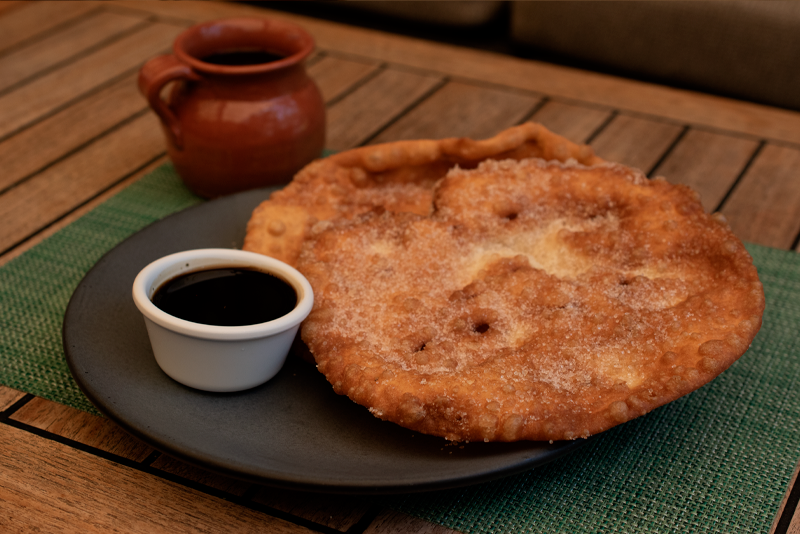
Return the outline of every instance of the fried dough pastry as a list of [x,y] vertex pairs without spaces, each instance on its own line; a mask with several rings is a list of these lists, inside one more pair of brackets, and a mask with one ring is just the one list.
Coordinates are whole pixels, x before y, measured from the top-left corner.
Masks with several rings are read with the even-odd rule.
[[456,165],[462,168],[473,168],[486,159],[520,159],[532,157],[563,161],[573,159],[588,165],[603,161],[594,155],[590,147],[577,145],[537,124],[525,123],[502,132],[493,138],[477,141],[466,138],[404,141],[364,147],[342,152],[311,163],[299,172],[288,186],[274,194],[255,209],[248,224],[243,249],[264,254],[294,265],[311,226],[318,221],[352,217],[379,207],[392,211],[428,215],[431,210],[434,184]]
[[452,169],[435,191],[432,215],[375,211],[315,227],[297,264],[315,289],[315,307],[302,327],[302,337],[335,391],[364,406],[377,417],[417,431],[459,441],[568,440],[595,434],[644,414],[702,386],[731,365],[747,349],[760,327],[764,304],[763,290],[750,257],[722,217],[705,214],[694,191],[616,164],[587,166],[530,159],[522,161],[486,161],[473,170]]

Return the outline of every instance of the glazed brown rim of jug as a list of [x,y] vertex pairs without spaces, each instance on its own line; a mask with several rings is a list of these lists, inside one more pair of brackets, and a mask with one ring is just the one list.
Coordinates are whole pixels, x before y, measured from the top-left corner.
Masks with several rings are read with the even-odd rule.
[[[299,63],[313,51],[315,45],[313,37],[303,28],[292,23],[276,19],[254,18],[230,18],[210,21],[193,26],[180,34],[174,42],[173,50],[176,57],[197,71],[214,74],[258,74],[277,70]],[[219,52],[241,51],[261,50],[285,56],[279,60],[251,65],[235,66],[212,64],[198,59]],[[221,28],[216,31],[210,31],[214,27]]]

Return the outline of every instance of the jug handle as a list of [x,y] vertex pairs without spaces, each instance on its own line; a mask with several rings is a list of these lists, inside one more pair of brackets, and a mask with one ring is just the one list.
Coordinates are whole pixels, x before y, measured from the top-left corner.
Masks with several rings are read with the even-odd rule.
[[175,56],[170,54],[157,56],[147,61],[140,70],[138,80],[138,88],[148,101],[149,105],[156,113],[172,136],[174,144],[179,150],[183,150],[183,141],[182,130],[176,116],[160,95],[162,88],[169,82],[180,79],[197,81],[202,78],[187,65],[179,61]]

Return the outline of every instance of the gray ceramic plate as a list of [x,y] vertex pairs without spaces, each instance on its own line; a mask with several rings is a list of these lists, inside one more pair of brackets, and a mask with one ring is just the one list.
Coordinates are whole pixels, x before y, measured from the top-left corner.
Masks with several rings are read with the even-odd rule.
[[291,356],[283,370],[267,384],[242,393],[212,394],[185,387],[167,377],[155,363],[142,317],[132,302],[131,287],[137,272],[151,261],[176,251],[210,247],[240,247],[251,211],[270,191],[260,189],[208,202],[158,221],[134,235],[105,255],[81,282],[68,305],[63,330],[66,358],[76,382],[99,410],[134,435],[159,450],[193,464],[233,477],[273,486],[327,492],[352,493],[395,493],[449,488],[480,482],[523,471],[552,460],[578,446],[583,442],[468,443],[464,447],[448,446],[446,440],[418,434],[372,417],[367,410],[336,394],[314,366]]

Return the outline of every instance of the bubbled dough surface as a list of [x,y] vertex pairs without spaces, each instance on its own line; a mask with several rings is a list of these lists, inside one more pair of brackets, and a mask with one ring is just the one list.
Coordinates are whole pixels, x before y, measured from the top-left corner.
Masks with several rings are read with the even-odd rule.
[[434,185],[455,165],[471,169],[488,158],[501,159],[520,159],[532,157],[565,161],[571,158],[589,164],[601,162],[588,146],[575,144],[535,123],[526,123],[508,129],[489,139],[450,138],[439,140],[409,140],[363,147],[339,153],[311,163],[299,172],[288,186],[272,195],[255,209],[248,224],[243,249],[271,256],[294,266],[301,250],[303,242],[313,225],[320,221],[350,218],[379,207],[396,212],[406,212],[427,215],[431,212]]
[[704,213],[694,193],[686,187],[648,180],[638,172],[612,163],[591,167],[533,160],[486,162],[473,171],[453,169],[436,189],[432,216],[375,212],[315,228],[297,265],[315,288],[315,307],[302,329],[302,337],[336,391],[369,408],[374,415],[415,430],[456,440],[560,440],[592,435],[643,414],[696,389],[719,374],[744,353],[760,327],[764,304],[763,291],[748,253],[723,222]]

